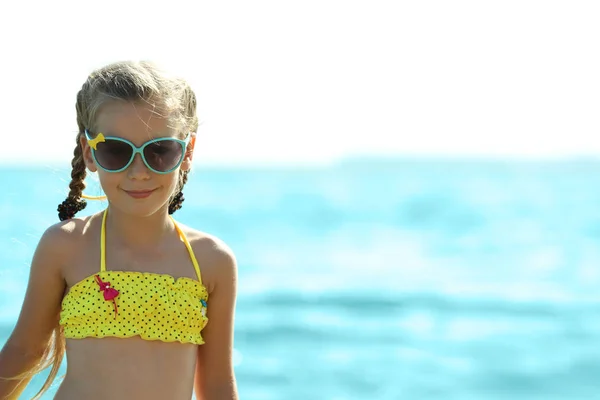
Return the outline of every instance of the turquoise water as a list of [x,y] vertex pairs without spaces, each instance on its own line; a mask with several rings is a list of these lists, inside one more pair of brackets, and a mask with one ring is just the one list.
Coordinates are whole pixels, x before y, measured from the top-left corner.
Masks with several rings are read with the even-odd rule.
[[[371,399],[600,399],[599,297],[600,271],[600,162],[543,163],[422,160],[393,160],[386,162],[353,161],[330,167],[307,169],[197,169],[186,188],[186,203],[176,215],[180,221],[222,237],[235,251],[239,262],[240,282],[235,335],[235,361],[240,395],[243,400],[298,399],[350,400]],[[63,200],[69,173],[68,169],[1,167],[0,182],[5,194],[0,199],[0,345],[5,341],[16,321],[27,281],[28,265],[39,236],[48,225],[57,221],[56,206]],[[42,383],[42,375],[33,381],[26,393],[31,396]],[[105,204],[95,203],[84,214],[100,210]]]

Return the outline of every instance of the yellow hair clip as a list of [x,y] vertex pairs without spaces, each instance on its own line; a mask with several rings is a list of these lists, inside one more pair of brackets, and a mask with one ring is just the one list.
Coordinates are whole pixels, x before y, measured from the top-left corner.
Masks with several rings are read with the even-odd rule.
[[97,149],[97,144],[101,142],[105,142],[105,138],[103,134],[102,133],[98,133],[98,135],[93,139],[88,140],[88,144],[95,150]]

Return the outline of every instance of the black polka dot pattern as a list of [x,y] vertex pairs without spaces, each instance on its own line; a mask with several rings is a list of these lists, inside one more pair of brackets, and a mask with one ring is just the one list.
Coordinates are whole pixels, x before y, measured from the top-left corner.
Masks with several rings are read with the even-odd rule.
[[143,339],[185,343],[204,344],[201,332],[209,320],[206,316],[208,296],[207,290],[199,281],[185,277],[174,279],[171,275],[149,273],[116,271],[104,271],[97,274],[104,282],[110,282],[111,286],[120,292],[115,299],[118,311],[115,317],[113,302],[105,300],[93,275],[75,284],[63,299],[59,322],[64,328],[65,338],[103,337],[115,337],[126,338],[138,335]]

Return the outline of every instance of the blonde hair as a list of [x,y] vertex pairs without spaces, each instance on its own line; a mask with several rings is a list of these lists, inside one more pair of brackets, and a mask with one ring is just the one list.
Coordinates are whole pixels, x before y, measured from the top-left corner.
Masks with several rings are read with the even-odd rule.
[[[31,379],[35,375],[52,366],[48,377],[39,391],[31,400],[35,400],[40,399],[43,395],[51,386],[60,368],[65,352],[65,340],[62,326],[58,325],[54,330],[51,338],[42,355],[40,363],[28,370],[16,376],[8,378],[1,378],[3,379],[23,381]],[[17,385],[9,395],[10,396],[15,390],[19,389]]]
[[[91,73],[77,95],[76,105],[78,130],[72,163],[70,189],[67,199],[57,207],[60,221],[72,218],[87,205],[81,194],[85,186],[86,169],[82,154],[80,139],[86,129],[94,129],[97,115],[102,105],[110,101],[142,102],[148,105],[160,116],[168,119],[169,123],[180,132],[197,132],[198,120],[196,108],[196,95],[185,80],[170,75],[153,63],[144,61],[138,62],[127,61],[110,64]],[[38,399],[49,389],[57,375],[65,353],[65,340],[62,326],[57,325],[38,365],[13,379],[29,378],[52,365],[50,373],[43,386],[32,400]],[[171,214],[180,208],[184,199],[181,191],[187,180],[188,171],[180,170],[177,188],[170,201],[169,210]]]
[[[97,115],[101,107],[108,102],[116,101],[141,102],[151,107],[156,114],[168,120],[172,127],[180,132],[196,132],[198,127],[197,107],[195,94],[187,82],[166,72],[153,63],[144,61],[138,62],[127,61],[110,64],[91,73],[78,94],[76,104],[78,131],[72,162],[71,181],[69,185],[70,190],[66,200],[58,206],[59,220],[72,219],[77,212],[85,208],[87,202],[81,197],[85,186],[86,168],[83,157],[80,139],[86,129],[94,130]],[[188,171],[180,170],[177,190],[171,198],[169,206],[170,215],[181,208],[184,198],[181,190],[187,181]]]

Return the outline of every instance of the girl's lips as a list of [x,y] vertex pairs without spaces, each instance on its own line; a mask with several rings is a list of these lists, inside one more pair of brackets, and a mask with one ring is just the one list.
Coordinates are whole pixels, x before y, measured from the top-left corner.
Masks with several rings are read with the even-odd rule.
[[151,195],[154,191],[154,190],[133,191],[131,191],[125,190],[126,193],[130,196],[137,199],[145,198]]

